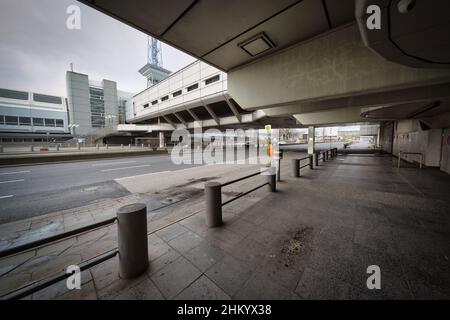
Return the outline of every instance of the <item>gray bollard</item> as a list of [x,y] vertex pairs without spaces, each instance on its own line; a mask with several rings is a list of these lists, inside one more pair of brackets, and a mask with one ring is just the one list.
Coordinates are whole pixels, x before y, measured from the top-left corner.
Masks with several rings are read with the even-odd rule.
[[124,149],[124,145],[122,143],[121,146],[120,146],[122,150]]
[[272,192],[275,192],[276,190],[276,176],[275,169],[268,174],[267,175],[268,182],[269,186],[269,190]]
[[56,145],[56,151],[60,151],[60,145],[58,145],[60,144]]
[[298,159],[294,159],[290,160],[292,161],[292,171],[293,177],[299,177],[300,175],[299,171],[300,169],[300,160]]
[[30,151],[33,152],[34,152],[34,147],[32,144],[30,147]]
[[206,216],[206,223],[208,227],[217,227],[223,224],[222,217],[222,206],[221,185],[219,182],[212,181],[205,183],[205,194]]
[[313,155],[309,155],[309,166],[312,171],[313,168]]
[[105,143],[106,149],[109,149],[109,147],[107,143],[106,145]]
[[312,156],[314,156],[315,166],[316,167],[320,166],[319,165],[319,160],[320,154],[321,153],[317,152]]
[[96,149],[99,150],[99,144],[96,144]]
[[131,144],[130,143],[128,147],[129,147],[130,150],[131,148]]
[[118,239],[119,259],[119,267],[120,277],[127,279],[137,277],[146,271],[149,265],[147,235],[147,209],[145,204],[139,203],[127,205],[118,209],[117,214]]
[[141,148],[144,148],[144,144],[141,144]]

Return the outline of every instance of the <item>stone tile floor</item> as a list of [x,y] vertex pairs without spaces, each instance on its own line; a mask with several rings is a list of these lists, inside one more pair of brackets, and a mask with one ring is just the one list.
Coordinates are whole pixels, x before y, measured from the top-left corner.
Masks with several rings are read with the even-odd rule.
[[[119,279],[117,257],[83,272],[81,290],[68,291],[63,281],[36,293],[28,299],[427,299],[450,299],[450,199],[447,194],[450,189],[450,177],[445,173],[432,169],[396,168],[391,156],[354,155],[340,156],[312,170],[303,170],[301,179],[288,176],[291,153],[286,158],[286,168],[275,194],[263,188],[224,207],[224,226],[217,228],[207,228],[204,222],[204,213],[200,202],[190,216],[159,229],[148,236],[150,266],[146,273],[133,280]],[[381,290],[369,290],[366,286],[367,275],[366,270],[369,265],[378,265],[381,270]],[[83,250],[67,250],[59,265],[64,265],[68,255],[71,261],[84,260]],[[46,273],[29,264],[26,271],[12,275],[25,281],[37,273]],[[116,240],[106,234],[94,241],[110,245]],[[254,181],[247,180],[238,190],[250,189]],[[59,243],[54,250],[62,250],[71,244]],[[31,257],[20,257],[26,262]]]

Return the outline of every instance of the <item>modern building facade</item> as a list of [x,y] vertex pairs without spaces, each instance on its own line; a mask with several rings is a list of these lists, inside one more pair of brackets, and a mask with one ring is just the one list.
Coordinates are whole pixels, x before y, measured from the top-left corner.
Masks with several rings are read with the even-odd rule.
[[121,118],[119,111],[119,102],[116,82],[104,79],[99,83],[89,80],[88,75],[67,70],[66,77],[67,96],[68,104],[69,116],[72,126],[71,125],[72,134],[78,137],[93,134],[97,129],[112,126],[119,124]]
[[66,99],[62,97],[44,94],[13,90],[0,88],[0,139],[2,143],[38,142],[47,141],[60,141],[70,139],[71,137],[68,126],[68,121],[67,104]]

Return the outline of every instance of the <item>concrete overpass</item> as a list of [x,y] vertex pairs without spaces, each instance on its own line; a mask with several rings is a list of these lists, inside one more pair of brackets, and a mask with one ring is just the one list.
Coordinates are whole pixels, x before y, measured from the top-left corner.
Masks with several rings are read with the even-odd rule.
[[[448,138],[450,134],[450,106],[448,102],[450,93],[450,41],[448,37],[450,26],[447,15],[450,3],[444,0],[429,1],[347,0],[335,1],[331,0],[231,1],[209,1],[195,0],[180,2],[154,1],[150,3],[137,0],[124,2],[116,0],[104,1],[80,0],[82,2],[184,51],[228,74],[227,96],[245,113],[262,109],[266,116],[294,116],[301,125],[308,126],[366,121],[384,121],[381,132],[384,150],[395,154],[404,149],[424,153],[430,165],[439,163],[442,170],[450,172],[450,156]],[[379,9],[379,16],[368,7],[374,5]],[[378,26],[370,26],[370,19],[379,21]],[[441,158],[436,161],[434,154],[440,154]],[[431,144],[433,151],[428,150]]]

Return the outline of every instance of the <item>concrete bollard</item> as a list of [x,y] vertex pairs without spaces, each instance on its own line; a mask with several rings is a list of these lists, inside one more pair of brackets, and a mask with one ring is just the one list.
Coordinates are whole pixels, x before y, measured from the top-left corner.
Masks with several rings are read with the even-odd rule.
[[124,149],[124,145],[122,143],[121,145],[121,149],[123,150]]
[[269,190],[272,192],[276,192],[276,174],[275,170],[271,170],[267,175],[267,178],[269,186]]
[[294,159],[290,160],[292,161],[292,171],[293,177],[299,177],[300,175],[299,171],[300,169],[300,160],[298,159]]
[[309,155],[309,167],[312,171],[313,169],[313,155]]
[[149,265],[147,235],[147,209],[145,204],[139,203],[124,206],[118,209],[117,214],[118,239],[119,261],[119,267],[120,277],[125,279],[134,278],[142,274],[147,270]]
[[320,153],[318,152],[316,152],[313,154],[315,163],[315,167],[318,167],[319,165],[319,161]]
[[99,150],[100,149],[99,144],[96,144],[96,149]]
[[78,142],[77,144],[77,150],[80,150],[81,148],[80,144]]
[[34,152],[34,146],[32,145],[30,145],[30,152]]
[[141,144],[141,148],[144,148],[144,144]]
[[221,184],[218,182],[213,181],[205,183],[205,194],[206,216],[206,223],[208,227],[217,227],[223,224],[222,217],[222,203]]
[[108,150],[109,148],[108,144],[105,144],[106,149]]
[[60,146],[58,143],[56,146],[56,151],[60,151]]
[[130,145],[129,143],[128,148],[131,149],[131,144]]

